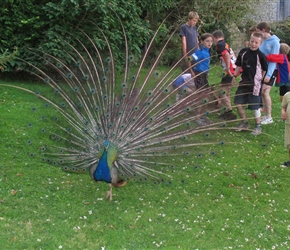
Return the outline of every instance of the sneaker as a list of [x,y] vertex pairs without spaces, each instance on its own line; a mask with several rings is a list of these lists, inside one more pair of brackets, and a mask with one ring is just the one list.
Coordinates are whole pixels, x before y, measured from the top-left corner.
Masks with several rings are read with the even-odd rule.
[[195,120],[196,123],[200,126],[206,126],[212,124],[213,124],[213,120],[212,122],[208,117],[204,116],[203,117],[199,117],[201,118]]
[[272,118],[271,117],[269,118],[263,119],[261,122],[261,124],[265,125],[270,124],[274,122]]
[[244,121],[241,121],[236,128],[236,131],[241,131],[249,129],[250,127],[249,123]]
[[215,123],[214,122],[210,120],[207,116],[203,116],[201,119],[208,125]]
[[261,127],[256,127],[251,133],[251,134],[256,136],[262,133],[262,131]]
[[225,120],[235,120],[237,117],[235,114],[230,112],[231,113],[225,113],[222,118]]
[[233,113],[231,112],[233,111],[227,111],[222,114],[217,117],[225,120],[232,120],[236,119],[236,115]]
[[288,162],[284,162],[281,166],[282,167],[289,167],[290,165],[290,161],[286,161]]
[[209,125],[202,119],[196,119],[195,122],[197,124],[200,126],[204,126]]
[[267,115],[266,117],[265,115],[261,117],[260,120],[263,121],[267,119]]

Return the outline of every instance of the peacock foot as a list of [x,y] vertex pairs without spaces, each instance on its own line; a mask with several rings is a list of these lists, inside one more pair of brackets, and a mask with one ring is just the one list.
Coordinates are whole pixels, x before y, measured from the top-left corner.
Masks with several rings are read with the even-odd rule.
[[108,196],[111,202],[112,200],[112,184],[109,184],[110,188],[107,192],[106,194],[106,198],[108,198]]
[[111,188],[108,192],[107,190],[106,197],[107,199],[108,197],[111,202],[112,200],[112,191]]

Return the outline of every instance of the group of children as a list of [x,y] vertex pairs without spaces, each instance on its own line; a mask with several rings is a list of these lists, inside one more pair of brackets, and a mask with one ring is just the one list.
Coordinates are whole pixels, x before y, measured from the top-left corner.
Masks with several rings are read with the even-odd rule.
[[[253,112],[255,123],[255,127],[251,134],[258,135],[262,133],[261,124],[264,125],[273,123],[272,114],[272,101],[270,95],[271,88],[275,85],[280,87],[280,100],[282,103],[282,118],[285,122],[285,145],[288,149],[289,161],[283,164],[290,167],[290,103],[290,82],[289,75],[290,69],[287,55],[290,49],[288,45],[280,42],[279,38],[271,33],[270,25],[266,22],[262,22],[250,29],[250,40],[247,42],[246,47],[241,50],[236,58],[231,49],[225,41],[225,36],[221,30],[217,30],[211,34],[205,33],[201,35],[199,45],[191,46],[187,43],[187,38],[193,34],[199,36],[196,27],[199,17],[196,12],[190,12],[188,16],[188,22],[183,24],[180,30],[180,35],[182,39],[182,50],[186,68],[183,66],[183,72],[187,72],[189,78],[194,79],[195,89],[205,88],[209,86],[207,78],[210,64],[211,50],[212,45],[215,44],[218,55],[225,73],[221,81],[222,87],[225,93],[221,99],[222,104],[226,107],[226,112],[221,116],[227,120],[231,120],[237,118],[232,111],[230,95],[231,89],[236,83],[236,79],[240,74],[240,78],[234,99],[234,103],[236,107],[241,120],[236,129],[237,131],[248,130],[250,126],[246,116],[245,105]],[[184,82],[181,82],[183,88],[188,88]],[[261,114],[262,109],[265,114],[262,118]],[[197,37],[189,39],[195,41]],[[190,33],[190,30],[195,31]]]

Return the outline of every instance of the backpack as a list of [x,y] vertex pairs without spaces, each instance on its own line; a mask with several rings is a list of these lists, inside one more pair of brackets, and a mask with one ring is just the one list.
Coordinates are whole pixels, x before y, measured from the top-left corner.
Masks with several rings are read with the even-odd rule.
[[[225,47],[228,52],[231,56],[231,65],[232,63],[234,70],[236,67],[235,62],[236,64],[236,58],[235,54],[233,50],[228,44],[229,43],[225,43],[226,45]],[[228,69],[227,68],[223,58],[222,56],[220,59],[221,60],[221,64],[224,70]]]

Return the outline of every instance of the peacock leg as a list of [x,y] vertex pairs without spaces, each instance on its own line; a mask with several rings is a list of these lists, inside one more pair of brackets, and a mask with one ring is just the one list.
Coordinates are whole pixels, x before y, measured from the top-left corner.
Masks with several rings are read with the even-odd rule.
[[109,196],[111,202],[112,200],[112,184],[109,184],[110,188],[108,192],[107,190],[106,197],[107,199]]

